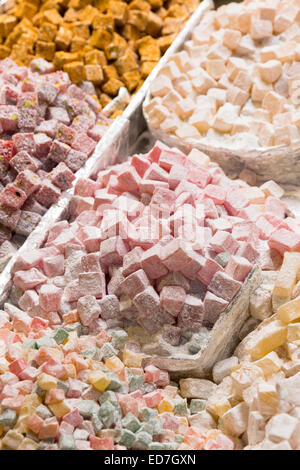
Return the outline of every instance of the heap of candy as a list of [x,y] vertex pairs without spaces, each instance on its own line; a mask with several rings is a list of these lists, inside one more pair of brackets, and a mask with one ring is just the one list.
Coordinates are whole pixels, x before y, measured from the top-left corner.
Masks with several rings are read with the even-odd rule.
[[64,328],[50,329],[48,321],[37,316],[33,318],[8,304],[1,313],[0,344],[0,449],[25,450],[45,449],[50,450],[125,450],[129,448],[154,450],[197,449],[234,449],[234,441],[215,428],[214,421],[210,414],[203,410],[205,404],[204,400],[182,398],[176,385],[169,383],[168,373],[150,364],[143,365],[144,356],[140,351],[138,344],[128,342],[125,330],[117,329],[108,332],[103,330],[95,336],[86,336],[68,323]]
[[151,125],[179,138],[218,147],[245,149],[289,145],[300,138],[299,87],[300,60],[299,33],[300,12],[298,0],[278,0],[265,2],[252,0],[239,3],[230,3],[208,14],[202,24],[194,29],[191,40],[185,43],[184,50],[174,55],[153,82],[151,88],[151,101],[146,107]]
[[10,57],[18,62],[27,65],[33,58],[40,57],[53,62],[57,70],[62,69],[69,74],[72,81],[77,84],[85,80],[90,80],[97,88],[101,103],[104,107],[123,85],[131,92],[139,88],[166,50],[172,43],[185,21],[199,4],[199,0],[143,0],[125,1],[97,0],[93,1],[73,0],[51,2],[31,0],[19,0],[16,6],[0,17],[0,36],[3,40],[0,50],[0,58]]
[[206,405],[206,411],[211,413],[218,422],[218,428],[232,436],[240,438],[240,445],[246,449],[279,450],[300,449],[300,363],[299,359],[300,331],[300,253],[286,253],[283,265],[278,275],[273,292],[273,309],[275,313],[264,321],[258,328],[247,336],[239,345],[233,357],[220,362],[215,365],[213,371],[214,381],[220,385],[211,393]]
[[[279,198],[283,191],[272,181],[257,188],[239,180],[231,181],[216,164],[210,162],[206,155],[194,149],[187,157],[175,149],[170,149],[158,142],[147,155],[135,155],[124,162],[98,174],[97,180],[83,179],[77,182],[72,207],[73,219],[58,222],[49,229],[44,247],[20,255],[13,269],[14,299],[20,308],[31,315],[38,315],[48,320],[51,325],[59,325],[71,318],[73,322],[79,322],[92,334],[102,329],[103,325],[124,327],[139,324],[151,335],[163,329],[163,341],[174,346],[184,343],[204,327],[211,328],[239,291],[255,264],[260,264],[263,269],[275,270],[280,265],[284,251],[300,250],[299,224],[292,217],[286,217],[286,206]],[[188,351],[192,354],[199,352],[201,341],[193,341]]]
[[0,243],[11,239],[13,232],[26,237],[31,232],[47,209],[57,201],[61,193],[72,185],[74,178],[73,173],[80,169],[93,152],[97,143],[107,129],[109,121],[100,114],[98,105],[94,98],[95,90],[91,83],[84,82],[81,88],[73,85],[65,72],[53,72],[54,67],[43,59],[36,59],[31,63],[30,68],[18,66],[10,59],[4,59],[0,64],[0,195]]

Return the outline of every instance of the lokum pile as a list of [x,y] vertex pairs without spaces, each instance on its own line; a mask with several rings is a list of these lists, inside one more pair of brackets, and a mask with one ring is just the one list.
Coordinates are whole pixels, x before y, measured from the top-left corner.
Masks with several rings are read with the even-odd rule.
[[73,0],[51,2],[44,0],[40,1],[30,0],[18,0],[16,6],[0,17],[0,58],[10,57],[19,63],[27,65],[38,56],[54,63],[56,70],[63,70],[68,73],[72,81],[77,84],[85,80],[90,80],[97,88],[101,104],[105,106],[118,92],[124,85],[131,93],[139,88],[167,49],[171,44],[187,19],[199,4],[199,0],[139,0],[127,1],[97,0],[93,1]]
[[158,142],[147,155],[138,154],[121,163],[99,173],[96,180],[80,178],[76,184],[71,219],[58,222],[49,229],[44,247],[19,255],[13,269],[13,278],[15,303],[25,312],[45,318],[52,326],[64,324],[69,318],[82,324],[91,335],[106,327],[127,327],[140,324],[151,336],[163,329],[159,350],[163,354],[168,354],[168,346],[183,345],[189,354],[196,354],[201,348],[200,336],[210,329],[236,296],[255,265],[259,264],[265,270],[275,270],[281,265],[283,252],[300,250],[299,222],[286,214],[286,206],[280,199],[282,189],[272,181],[253,188],[241,180],[231,181],[216,164],[210,162],[207,156],[195,149],[187,156]]
[[23,450],[115,450],[138,449],[156,450],[195,449],[220,449],[233,450],[235,441],[216,429],[212,416],[204,410],[204,400],[182,398],[176,385],[169,382],[168,373],[152,365],[143,365],[144,357],[137,343],[128,342],[126,332],[120,328],[110,331],[103,330],[95,336],[85,336],[79,324],[68,323],[64,328],[49,329],[49,321],[38,316],[32,317],[8,304],[1,313],[0,344],[0,449]]
[[190,142],[199,142],[210,146],[234,149],[256,149],[282,145],[288,146],[300,138],[299,99],[300,48],[299,43],[299,27],[300,17],[298,1],[267,1],[252,0],[239,3],[231,3],[207,14],[202,23],[194,29],[191,39],[185,43],[182,51],[174,55],[152,83],[150,101],[145,108],[148,116],[150,125],[168,134]]
[[16,65],[11,59],[4,59],[0,64],[0,216],[0,244],[11,239],[13,233],[26,237],[30,234],[48,208],[58,200],[62,192],[71,187],[75,173],[93,153],[95,146],[107,129],[109,122],[99,111],[98,102],[94,99],[95,89],[91,83],[84,82],[80,88],[72,84],[66,72],[54,72],[54,67],[42,58],[31,61],[30,68]]
[[240,438],[240,445],[248,450],[300,450],[300,403],[299,399],[300,385],[300,363],[299,359],[300,331],[300,257],[299,253],[285,253],[283,265],[277,277],[273,291],[272,299],[274,314],[263,321],[258,328],[248,335],[239,345],[233,357],[223,360],[215,365],[213,371],[213,379],[219,385],[211,394],[206,404],[206,411],[211,413],[218,422],[218,428],[231,435]]

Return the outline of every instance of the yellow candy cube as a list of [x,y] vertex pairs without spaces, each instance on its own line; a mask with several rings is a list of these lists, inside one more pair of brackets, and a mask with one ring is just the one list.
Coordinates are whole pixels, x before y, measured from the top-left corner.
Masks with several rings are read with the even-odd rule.
[[24,438],[23,435],[13,430],[9,430],[2,440],[3,447],[4,446],[8,448],[8,449],[17,450]]
[[210,162],[210,158],[205,154],[199,150],[195,148],[191,150],[187,157],[191,162],[200,167],[204,168],[208,167]]
[[300,267],[300,253],[286,252],[284,255],[284,259],[275,284],[273,291],[273,297],[277,297],[290,298],[295,285],[297,281],[297,278]]
[[278,320],[274,320],[266,325],[257,332],[245,346],[245,352],[250,354],[254,360],[257,359],[257,360],[261,358],[270,352],[273,351],[280,346],[286,341],[287,337],[287,326]]
[[295,343],[298,345],[299,345],[300,341],[300,323],[292,323],[288,325],[287,340],[288,342]]
[[52,412],[57,418],[61,418],[62,417],[66,414],[70,412],[71,410],[70,406],[64,401],[61,401],[61,402],[49,405],[48,406]]
[[222,417],[230,408],[231,410],[231,405],[229,401],[225,398],[223,398],[214,403],[215,412],[218,417]]
[[101,370],[97,370],[90,373],[89,380],[93,387],[102,392],[106,390],[111,381],[107,375],[103,372]]
[[158,412],[161,413],[168,412],[172,412],[174,409],[174,405],[170,399],[166,397],[164,398],[163,398],[157,407]]
[[282,361],[274,350],[268,354],[254,363],[255,365],[259,366],[262,370],[264,374],[265,378],[266,377],[275,373],[276,373],[281,370],[282,365]]
[[39,443],[38,443],[33,440],[29,438],[24,438],[24,440],[23,440],[18,448],[18,450],[38,450],[39,448]]
[[66,367],[68,377],[73,378],[71,379],[76,379],[76,368],[74,364],[64,364],[65,369]]
[[278,317],[281,321],[285,323],[289,323],[298,319],[300,320],[300,297],[286,303],[280,307],[279,306],[278,313]]
[[139,354],[127,349],[125,349],[123,353],[123,362],[126,367],[134,367],[138,368],[141,367],[142,361],[144,357],[144,355],[143,354]]
[[125,366],[124,365],[122,361],[116,356],[111,356],[105,363],[105,365],[110,371],[115,372],[119,372],[123,370]]
[[2,426],[0,426],[0,438],[2,436],[4,427]]
[[52,388],[57,388],[57,379],[49,374],[43,373],[37,378],[37,383],[39,387],[43,390],[49,390]]

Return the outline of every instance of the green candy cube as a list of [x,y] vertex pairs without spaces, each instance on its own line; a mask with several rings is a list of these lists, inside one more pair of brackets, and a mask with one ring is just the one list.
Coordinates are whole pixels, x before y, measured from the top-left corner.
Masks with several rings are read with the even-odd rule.
[[118,354],[118,351],[113,347],[111,343],[107,342],[100,348],[99,355],[101,359],[103,359],[104,362],[110,358],[110,357],[115,356]]
[[116,330],[112,330],[110,334],[111,336],[111,342],[112,346],[116,349],[121,350],[123,349],[128,339],[128,335],[125,330],[119,329],[114,329]]
[[157,442],[151,442],[148,447],[150,451],[151,450],[158,450],[156,451],[164,450],[166,449],[165,444]]
[[91,421],[94,428],[95,434],[97,434],[103,427],[103,423],[99,416],[99,414],[94,413],[92,416]]
[[140,389],[144,383],[144,376],[142,375],[132,375],[132,376],[129,380],[129,392],[133,392]]
[[137,432],[135,436],[136,436],[136,440],[133,445],[134,448],[137,449],[147,449],[149,445],[152,441],[152,437],[151,434],[148,433],[143,431],[144,432]]
[[128,429],[123,429],[121,433],[121,435],[120,444],[125,446],[128,448],[130,448],[132,446],[136,439],[136,435],[131,431]]
[[120,388],[122,384],[118,377],[115,373],[111,372],[107,373],[107,374],[110,379],[110,383],[107,388],[109,390],[115,391],[119,391]]
[[54,329],[53,337],[57,344],[61,344],[65,342],[68,338],[69,337],[69,333],[64,329],[63,328],[59,328],[55,330]]
[[0,426],[4,426],[13,427],[17,420],[17,414],[15,410],[9,409],[4,409],[2,413],[0,415]]
[[78,410],[82,417],[85,419],[91,418],[93,415],[94,414],[98,413],[98,411],[100,407],[92,400],[80,400],[77,406],[78,408]]
[[204,410],[206,406],[206,400],[200,399],[192,399],[190,403],[190,412],[191,414],[195,414],[199,412]]
[[117,405],[118,403],[118,401],[115,392],[108,390],[102,394],[100,399],[101,403],[101,404],[107,401],[111,402],[112,404]]
[[140,422],[133,413],[129,412],[122,420],[122,427],[128,429],[134,433],[138,431],[139,430],[141,426]]
[[188,410],[187,401],[188,400],[179,398],[175,400],[174,413],[176,415],[183,416],[188,415]]
[[141,411],[141,420],[143,421],[147,421],[158,416],[158,412],[155,408],[143,407]]

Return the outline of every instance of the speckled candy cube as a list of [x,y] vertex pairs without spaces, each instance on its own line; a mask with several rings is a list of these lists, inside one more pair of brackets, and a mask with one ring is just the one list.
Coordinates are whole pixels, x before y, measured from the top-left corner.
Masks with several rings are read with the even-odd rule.
[[127,277],[120,283],[119,287],[123,293],[130,297],[132,299],[139,293],[146,289],[150,284],[149,280],[145,273],[142,269],[140,269]]
[[59,310],[61,300],[63,292],[63,290],[51,284],[45,284],[41,286],[39,293],[39,301],[41,308],[47,312],[55,312]]
[[76,150],[72,148],[68,153],[67,157],[65,161],[66,165],[74,172],[78,171],[84,164],[86,161],[88,157],[88,155],[82,151]]
[[61,162],[60,164],[55,167],[49,175],[49,177],[52,183],[56,186],[62,191],[64,191],[68,189],[72,186],[72,182],[74,181],[75,177],[71,170],[69,169],[65,163]]
[[59,198],[61,194],[60,190],[49,181],[47,180],[43,180],[40,187],[36,193],[35,192],[35,197],[38,202],[44,206],[48,208],[55,204]]
[[15,232],[26,237],[30,235],[30,234],[35,228],[39,223],[42,217],[38,214],[33,212],[27,211],[22,210],[17,224],[15,228]]
[[2,191],[1,198],[1,203],[5,205],[14,209],[20,209],[24,203],[27,197],[26,193],[15,184],[11,183],[13,184],[8,184],[4,190]]
[[144,316],[150,316],[157,312],[159,308],[160,304],[160,300],[158,295],[151,285],[144,290],[136,295],[133,299],[133,303],[141,314]]
[[89,326],[92,322],[94,320],[98,318],[99,318],[101,311],[99,304],[94,296],[90,295],[85,295],[78,300],[77,305],[77,309],[80,319],[81,323],[85,326]]
[[225,273],[221,272],[216,272],[211,281],[208,287],[208,290],[217,296],[222,298],[225,300],[230,302],[236,295],[239,291],[242,286],[242,283],[235,280]]
[[204,307],[202,301],[196,297],[191,295],[187,295],[185,301],[184,305],[178,317],[178,326],[184,329],[194,328],[197,329],[201,327],[203,319],[204,311]]
[[105,320],[114,318],[118,318],[120,314],[120,306],[119,299],[114,295],[106,295],[99,301],[99,305],[101,310],[101,317]]
[[220,315],[227,307],[229,302],[215,295],[208,291],[205,296],[204,303],[204,310],[203,325],[207,327],[212,327],[218,319]]
[[120,236],[115,236],[101,242],[100,251],[100,258],[101,262],[107,265],[115,264],[117,265],[122,263],[124,255],[126,254],[128,250],[124,242]]
[[155,246],[151,248],[144,252],[141,258],[141,264],[142,268],[145,272],[149,279],[158,279],[168,273],[167,267],[163,264],[162,259],[163,248],[159,245],[155,245]]
[[160,294],[160,302],[162,307],[169,313],[174,316],[177,316],[180,312],[184,304],[186,296],[186,292],[182,287],[176,286],[164,286]]
[[105,277],[103,273],[95,272],[90,272],[86,273],[79,273],[79,288],[81,292],[87,295],[91,295],[97,298],[102,298],[105,292]]

